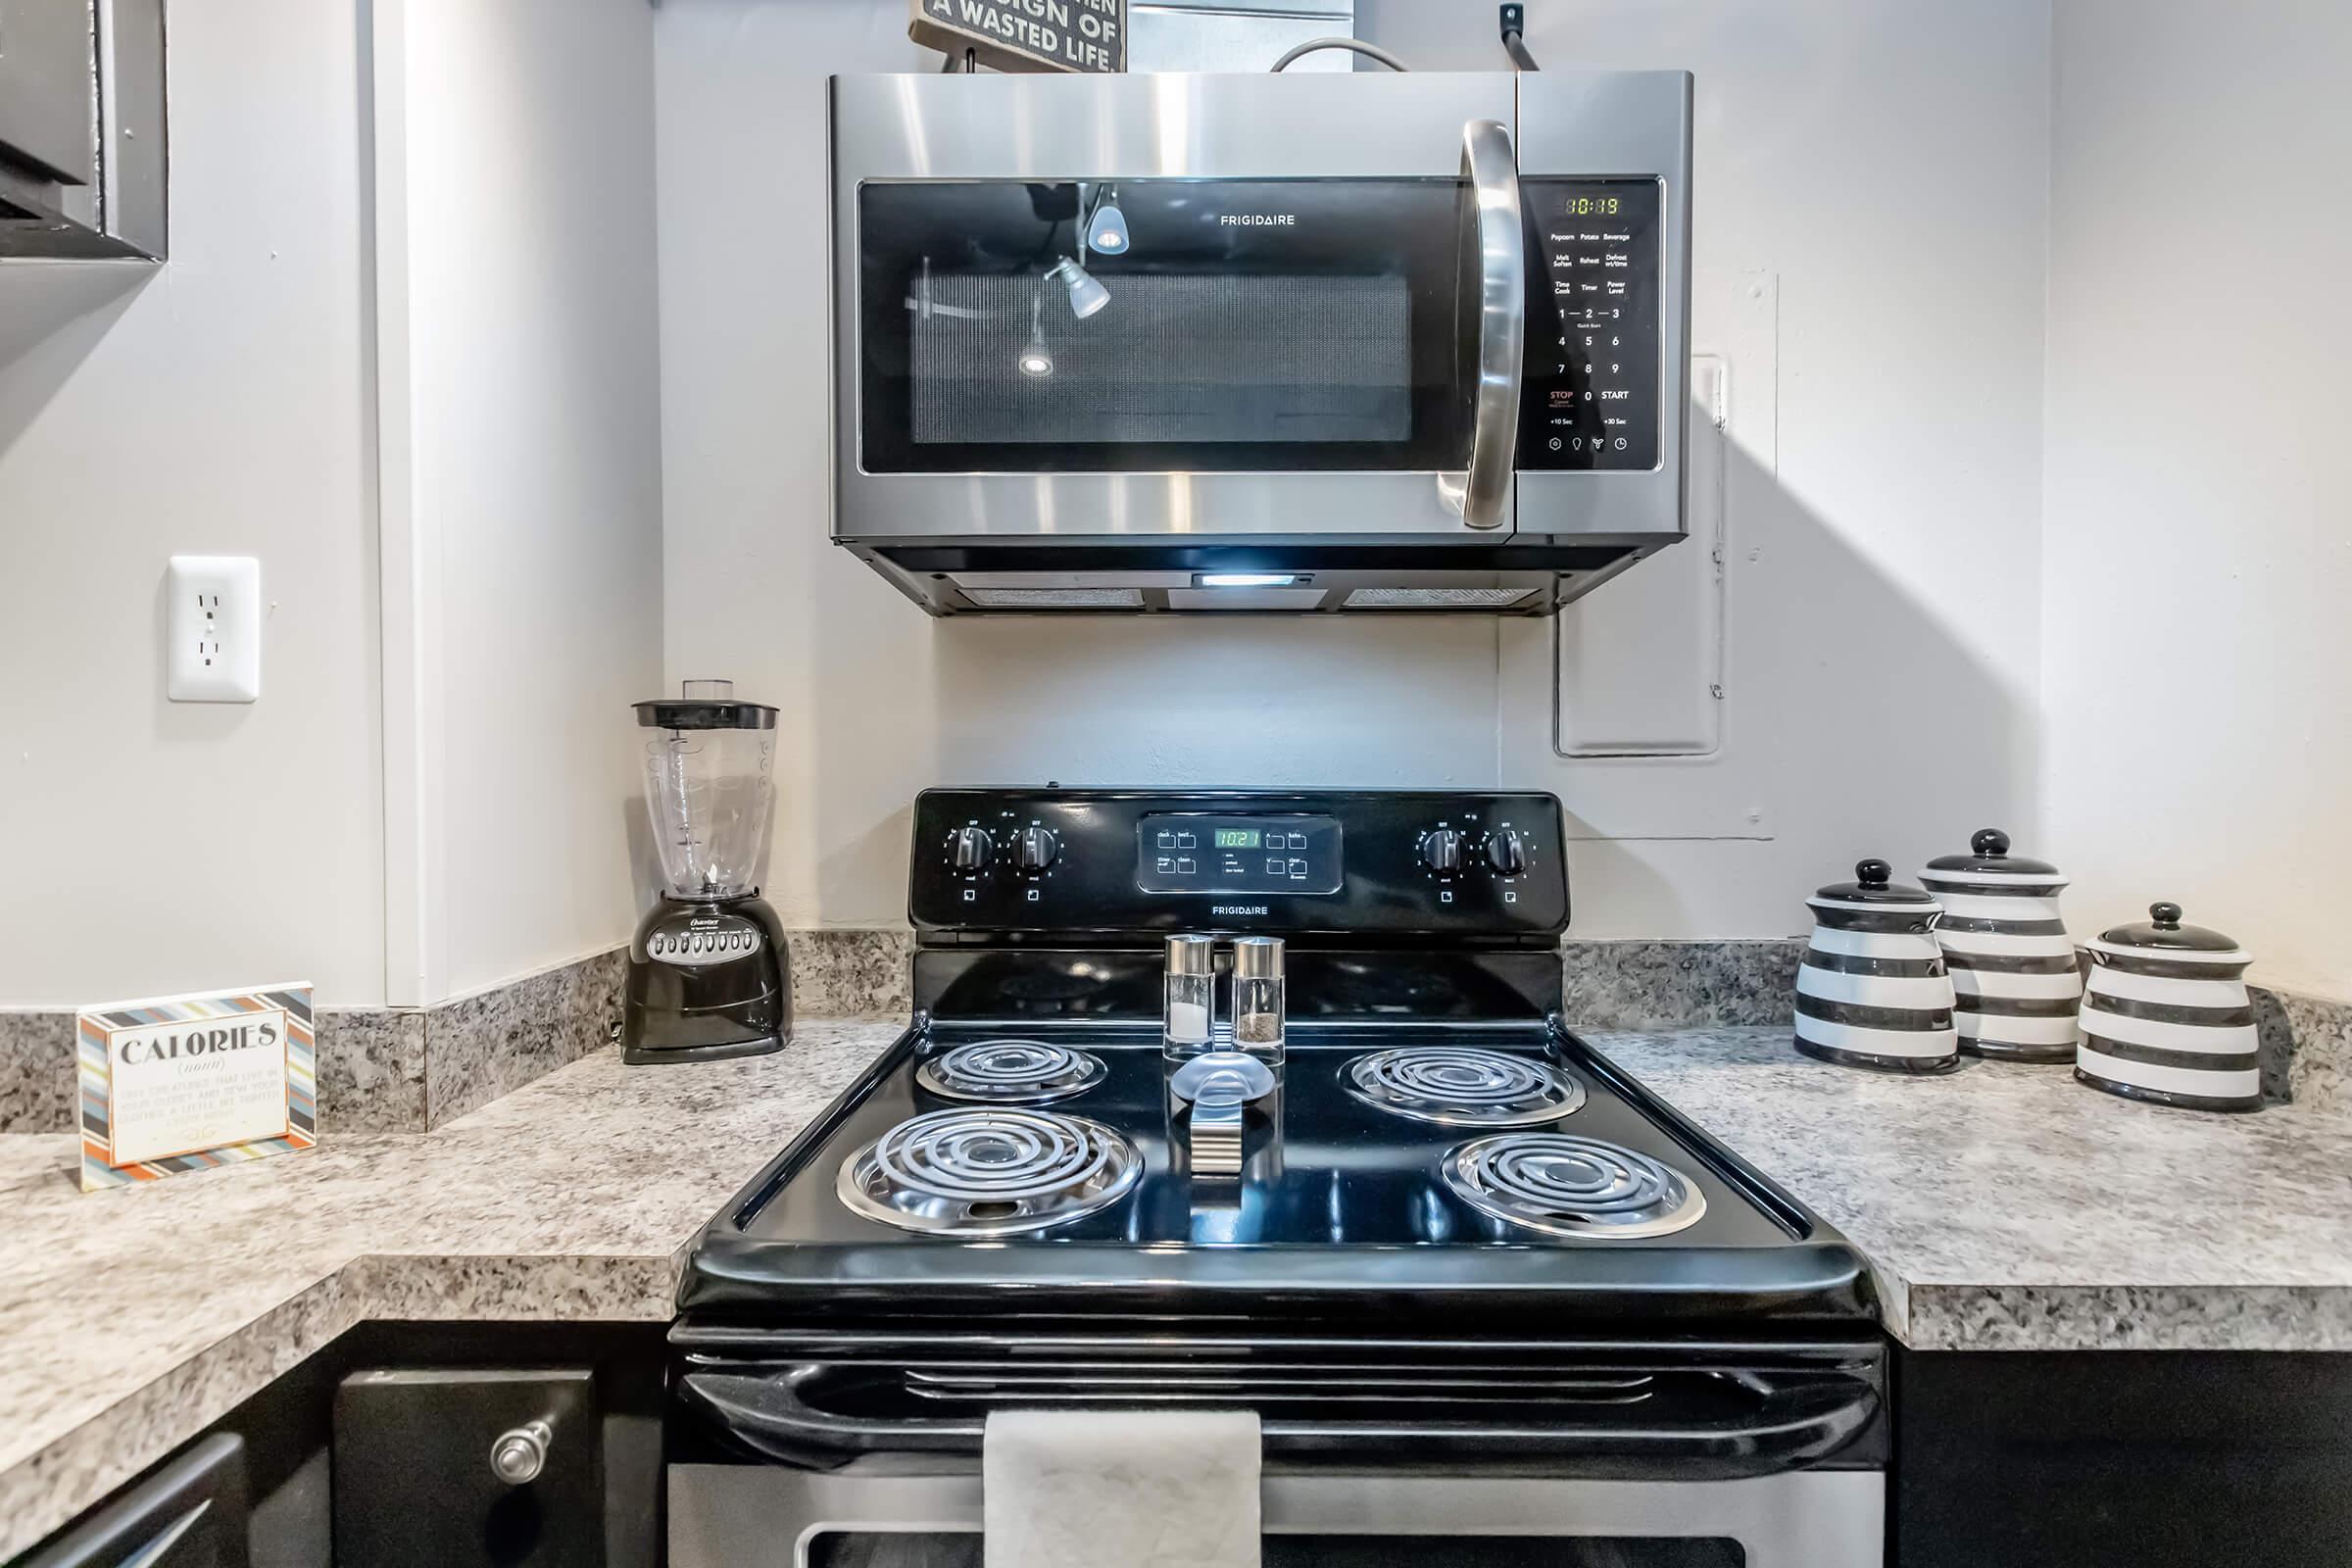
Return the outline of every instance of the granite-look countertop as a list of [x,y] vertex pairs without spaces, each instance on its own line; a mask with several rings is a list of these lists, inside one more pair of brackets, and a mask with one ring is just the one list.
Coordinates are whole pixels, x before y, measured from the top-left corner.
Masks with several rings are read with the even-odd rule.
[[704,1222],[904,1029],[898,1021],[803,1019],[784,1053],[738,1061],[625,1070],[610,1049],[553,1072],[429,1133],[329,1136],[318,1150],[92,1195],[76,1190],[73,1136],[0,1136],[0,1560],[24,1548],[358,1323],[368,1320],[662,1320],[669,1318],[684,1252]]
[[[92,1196],[74,1190],[72,1137],[0,1136],[0,1558],[22,1549],[363,1320],[662,1320],[668,1317],[684,1251],[704,1222],[901,1031],[896,1021],[805,1019],[786,1053],[745,1061],[635,1070],[601,1051],[428,1133],[333,1136],[319,1150]],[[1778,1028],[1587,1035],[1592,1044],[1834,1224],[1870,1256],[1892,1332],[1917,1348],[2352,1348],[2352,1116],[2289,1106],[2238,1117],[2162,1110],[2078,1088],[2063,1069],[1974,1064],[1946,1078],[1896,1078],[1800,1058]]]
[[1796,1054],[1787,1028],[1641,1034],[1589,1031],[1586,1040],[1844,1233],[1870,1259],[1889,1330],[1917,1349],[2352,1349],[2352,1115],[2286,1104],[2240,1116],[2170,1109],[2094,1092],[2072,1081],[2071,1068],[1973,1062],[1946,1076],[1912,1077],[1843,1068]]

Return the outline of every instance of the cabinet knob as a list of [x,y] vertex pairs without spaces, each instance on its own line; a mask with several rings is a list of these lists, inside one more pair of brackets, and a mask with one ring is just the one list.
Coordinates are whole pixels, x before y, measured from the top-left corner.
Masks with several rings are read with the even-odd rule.
[[535,1420],[502,1433],[494,1443],[490,1458],[491,1469],[498,1480],[509,1486],[522,1486],[536,1480],[543,1471],[553,1431],[545,1420]]

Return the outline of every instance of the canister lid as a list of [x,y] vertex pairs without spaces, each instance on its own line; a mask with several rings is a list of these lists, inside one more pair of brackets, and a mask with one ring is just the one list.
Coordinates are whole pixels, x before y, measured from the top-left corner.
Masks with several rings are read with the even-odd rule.
[[653,699],[633,705],[640,726],[679,730],[773,730],[777,710],[774,707],[741,702],[734,698],[732,680],[684,680],[679,698]]
[[1987,875],[2039,882],[2060,881],[2058,869],[2046,860],[2009,854],[2011,839],[2002,829],[1983,828],[1972,837],[1970,854],[1939,857],[1927,863],[1926,872],[1983,876]]
[[2250,957],[2232,938],[2208,928],[2181,923],[2181,906],[2160,901],[2149,907],[2150,920],[2110,927],[2090,947],[2098,949],[2163,953],[2198,961],[2248,963]]
[[1166,968],[1169,973],[1195,976],[1214,974],[1214,941],[1210,936],[1194,934],[1170,935],[1166,940]]
[[1890,881],[1891,865],[1884,859],[1866,858],[1855,865],[1855,881],[1822,887],[1816,894],[1817,899],[1846,904],[1927,906],[1933,902],[1929,894],[1922,889]]

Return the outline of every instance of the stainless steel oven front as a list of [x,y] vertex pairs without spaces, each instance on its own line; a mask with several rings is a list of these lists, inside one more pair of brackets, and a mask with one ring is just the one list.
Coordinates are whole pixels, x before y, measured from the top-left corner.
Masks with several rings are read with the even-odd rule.
[[1474,558],[1416,549],[1460,546],[1488,568],[1563,565],[1524,552],[1572,549],[1580,571],[1659,549],[1683,532],[1691,80],[1683,72],[1068,76],[843,76],[831,82],[835,538],[876,564],[936,564],[1068,590],[1117,571],[1148,587],[1194,587],[1186,569],[1291,544],[1357,586],[1415,582]]
[[983,1556],[980,1442],[990,1404],[1243,1402],[1259,1409],[1265,1433],[1264,1561],[1272,1568],[1388,1568],[1430,1561],[1465,1568],[1540,1563],[1578,1568],[1875,1568],[1885,1560],[1885,1430],[1883,1348],[1873,1343],[1412,1346],[1372,1341],[1187,1343],[1165,1336],[1142,1353],[1107,1341],[926,1334],[803,1336],[768,1345],[723,1330],[687,1346],[667,1484],[671,1568],[977,1568]]

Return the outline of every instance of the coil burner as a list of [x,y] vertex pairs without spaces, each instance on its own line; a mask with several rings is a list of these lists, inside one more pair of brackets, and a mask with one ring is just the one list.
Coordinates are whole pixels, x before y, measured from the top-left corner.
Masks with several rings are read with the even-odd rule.
[[1145,1167],[1135,1145],[1099,1122],[1060,1113],[1006,1107],[947,1109],[909,1118],[844,1161],[837,1180],[838,1197],[857,1213],[908,1230],[965,1237],[994,1237],[1045,1229],[1089,1215],[1116,1201],[1136,1184]]
[[996,1039],[961,1045],[920,1063],[914,1075],[921,1088],[948,1099],[998,1103],[1045,1103],[1082,1094],[1106,1077],[1106,1064],[1093,1054],[1028,1039]]
[[1599,1141],[1554,1133],[1516,1133],[1478,1139],[1449,1151],[1442,1164],[1446,1184],[1459,1198],[1492,1217],[1552,1235],[1614,1240],[1664,1236],[1694,1224],[1704,1212],[1705,1200],[1695,1186],[1672,1168],[1639,1152]]
[[1472,1048],[1431,1046],[1393,1048],[1351,1059],[1342,1071],[1342,1084],[1358,1099],[1404,1117],[1447,1125],[1498,1127],[1520,1126],[1558,1120],[1576,1111],[1587,1098],[1582,1085],[1550,1064],[1530,1057]]

